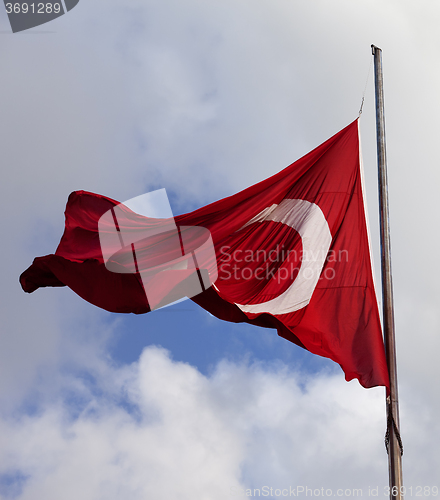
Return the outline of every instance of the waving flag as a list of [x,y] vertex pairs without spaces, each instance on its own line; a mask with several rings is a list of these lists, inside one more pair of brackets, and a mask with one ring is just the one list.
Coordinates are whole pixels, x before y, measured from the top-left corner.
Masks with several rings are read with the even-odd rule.
[[[366,220],[359,149],[358,121],[356,120],[310,153],[275,175],[243,191],[187,214],[175,217],[176,226],[182,228],[200,227],[210,230],[216,258],[215,282],[191,299],[220,319],[235,322],[246,322],[264,327],[276,328],[280,336],[316,354],[327,357],[340,364],[348,381],[356,377],[364,387],[389,386],[389,381],[373,279]],[[35,259],[32,265],[19,277],[23,288],[28,293],[45,286],[68,286],[86,300],[111,312],[144,313],[150,310],[139,270],[114,272],[106,267],[99,239],[99,220],[119,203],[100,195],[80,191],[71,194],[67,203],[65,232],[55,254]]]

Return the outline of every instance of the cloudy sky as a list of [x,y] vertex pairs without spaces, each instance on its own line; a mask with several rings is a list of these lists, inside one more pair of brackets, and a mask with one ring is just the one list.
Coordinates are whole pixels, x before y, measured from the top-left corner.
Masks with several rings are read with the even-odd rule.
[[0,5],[0,111],[2,239],[0,369],[0,499],[95,500],[166,498],[220,500],[239,497],[244,488],[273,488],[272,495],[299,486],[352,496],[353,487],[385,497],[388,475],[384,444],[385,420],[384,389],[363,389],[356,380],[346,384],[342,371],[332,362],[311,355],[277,336],[274,331],[220,322],[189,301],[143,316],[111,315],[83,301],[68,289],[42,289],[31,295],[22,292],[17,278],[36,256],[53,253],[63,231],[65,203],[70,192],[83,188],[122,201],[158,188],[166,188],[175,214],[183,213],[240,190],[281,170],[355,119],[366,87],[361,132],[377,278],[379,261],[373,71],[369,74],[372,42],[383,49],[387,137],[401,427],[404,444],[404,480],[410,496],[433,494],[440,481],[439,368],[440,330],[438,199],[440,176],[437,157],[440,74],[440,6],[436,1],[292,0],[82,0],[69,14],[26,32],[12,34],[4,8]]

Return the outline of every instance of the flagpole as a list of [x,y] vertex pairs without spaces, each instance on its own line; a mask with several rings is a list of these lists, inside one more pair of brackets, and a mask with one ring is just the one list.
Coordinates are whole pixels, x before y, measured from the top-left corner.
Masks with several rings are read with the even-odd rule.
[[384,338],[387,362],[390,379],[390,393],[387,397],[387,430],[390,496],[391,500],[403,500],[402,463],[401,455],[403,450],[400,438],[400,432],[397,377],[393,299],[393,293],[391,267],[389,214],[385,130],[383,82],[382,59],[382,50],[372,44],[372,52],[374,57],[375,79],[377,149],[378,163],[379,191],[381,250],[382,291],[383,297],[383,316]]

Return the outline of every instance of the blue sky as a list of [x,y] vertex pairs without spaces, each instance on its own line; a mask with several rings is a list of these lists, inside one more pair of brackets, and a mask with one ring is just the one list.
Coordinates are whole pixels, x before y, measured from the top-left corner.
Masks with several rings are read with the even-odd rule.
[[274,330],[265,329],[245,324],[226,324],[206,312],[190,301],[185,301],[163,310],[156,311],[145,317],[133,316],[122,319],[123,323],[114,337],[110,350],[112,357],[117,361],[126,363],[136,361],[145,346],[151,344],[160,345],[171,351],[175,360],[188,362],[198,368],[203,374],[209,374],[218,362],[224,358],[234,361],[244,361],[251,362],[255,359],[264,361],[279,360],[308,372],[313,373],[325,369],[342,373],[339,367],[328,360],[315,356],[279,337]]
[[[345,489],[378,487],[381,497],[388,480],[387,459],[383,443],[385,428],[384,390],[364,390],[355,380],[347,384],[338,365],[303,351],[266,329],[219,321],[189,301],[143,316],[108,314],[83,301],[68,289],[44,289],[27,296],[19,287],[18,276],[38,256],[54,252],[63,231],[65,203],[70,192],[81,188],[123,201],[158,188],[166,188],[175,215],[189,211],[269,177],[317,146],[356,118],[369,72],[372,42],[383,49],[393,263],[402,436],[405,444],[404,481],[407,486],[438,486],[440,394],[438,390],[440,334],[438,275],[438,170],[439,7],[433,2],[385,1],[209,0],[129,0],[81,0],[70,13],[32,31],[11,35],[5,11],[0,7],[0,53],[2,68],[0,107],[2,246],[0,365],[0,499],[194,499],[225,500],[244,488],[306,486],[313,488]],[[360,124],[376,275],[379,257],[373,75],[371,70]]]

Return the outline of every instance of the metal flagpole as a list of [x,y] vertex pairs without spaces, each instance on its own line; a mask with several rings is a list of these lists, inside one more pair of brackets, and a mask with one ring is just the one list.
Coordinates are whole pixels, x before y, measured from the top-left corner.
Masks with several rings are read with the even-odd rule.
[[390,393],[387,397],[387,430],[386,439],[389,463],[389,474],[390,500],[403,500],[402,463],[401,457],[403,450],[400,435],[396,357],[392,282],[390,248],[389,207],[388,202],[387,170],[385,136],[384,102],[382,62],[382,50],[372,44],[372,52],[374,57],[375,79],[377,151],[378,161],[379,188],[380,227],[381,237],[381,261],[382,281],[384,338],[387,362],[390,378]]

